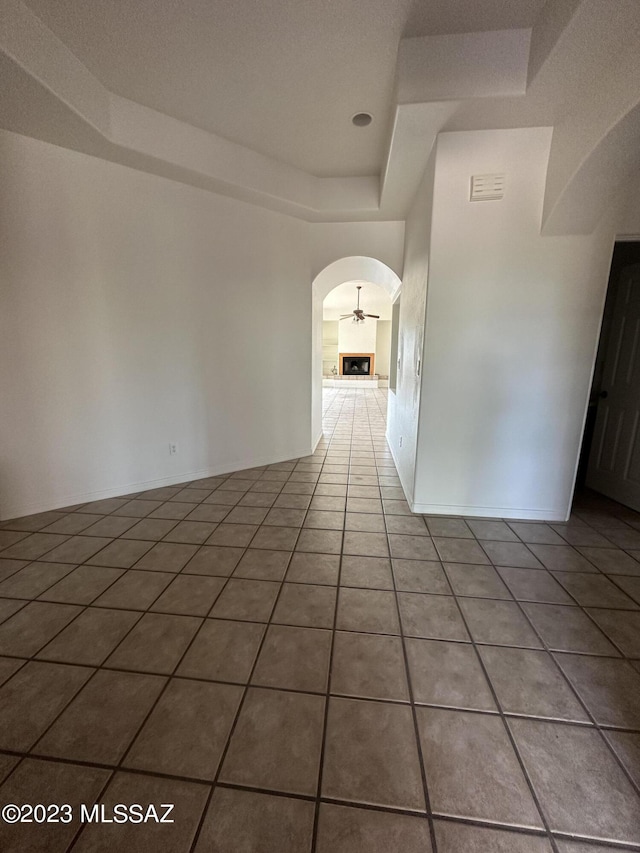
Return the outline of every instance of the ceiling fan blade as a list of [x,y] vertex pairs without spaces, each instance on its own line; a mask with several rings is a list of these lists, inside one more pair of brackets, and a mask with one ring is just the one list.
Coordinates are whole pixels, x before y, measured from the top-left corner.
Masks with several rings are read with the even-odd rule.
[[350,318],[354,315],[351,314],[347,314],[349,315],[344,315],[340,317],[339,316],[339,320],[342,320]]
[[363,316],[368,317],[379,319],[380,317],[380,315],[376,315],[370,314],[365,313]]

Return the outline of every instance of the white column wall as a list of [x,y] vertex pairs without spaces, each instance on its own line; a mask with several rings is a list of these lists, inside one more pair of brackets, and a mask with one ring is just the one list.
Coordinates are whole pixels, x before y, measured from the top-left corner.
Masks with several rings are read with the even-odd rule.
[[406,223],[405,235],[404,266],[398,335],[398,362],[396,390],[389,393],[387,437],[407,499],[411,504],[414,499],[414,483],[416,470],[421,387],[419,366],[423,353],[423,346],[431,229],[433,179],[435,166],[435,151],[432,151]]
[[[593,236],[540,237],[540,228],[551,128],[442,134],[438,141],[433,187],[433,216],[430,234],[423,237],[425,253],[430,242],[424,361],[413,509],[419,512],[564,520],[569,511],[613,245],[613,227],[607,216]],[[506,193],[502,201],[469,202],[470,175],[506,172]],[[406,280],[401,304],[405,307]]]

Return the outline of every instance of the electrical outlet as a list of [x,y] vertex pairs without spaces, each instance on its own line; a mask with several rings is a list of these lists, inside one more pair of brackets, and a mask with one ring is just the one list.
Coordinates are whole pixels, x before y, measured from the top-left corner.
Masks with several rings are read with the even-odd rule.
[[401,435],[399,438],[399,447],[402,447],[403,442],[403,438]]
[[169,445],[169,455],[176,455],[178,451],[178,444],[175,442],[170,442]]

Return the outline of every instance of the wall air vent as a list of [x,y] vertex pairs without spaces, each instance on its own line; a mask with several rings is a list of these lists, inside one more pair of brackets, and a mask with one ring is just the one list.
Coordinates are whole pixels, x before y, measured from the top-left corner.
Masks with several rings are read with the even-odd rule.
[[506,179],[506,174],[485,174],[471,176],[471,184],[470,201],[479,201],[498,200],[503,199]]

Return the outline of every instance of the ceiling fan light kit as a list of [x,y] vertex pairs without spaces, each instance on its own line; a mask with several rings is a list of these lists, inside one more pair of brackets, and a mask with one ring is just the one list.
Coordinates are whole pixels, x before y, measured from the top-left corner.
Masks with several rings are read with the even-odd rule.
[[376,315],[365,313],[360,307],[360,290],[362,289],[362,285],[357,285],[357,306],[351,314],[343,315],[338,319],[341,320],[352,318],[352,322],[356,324],[360,322],[364,322],[367,317],[375,319],[379,319],[380,315]]

